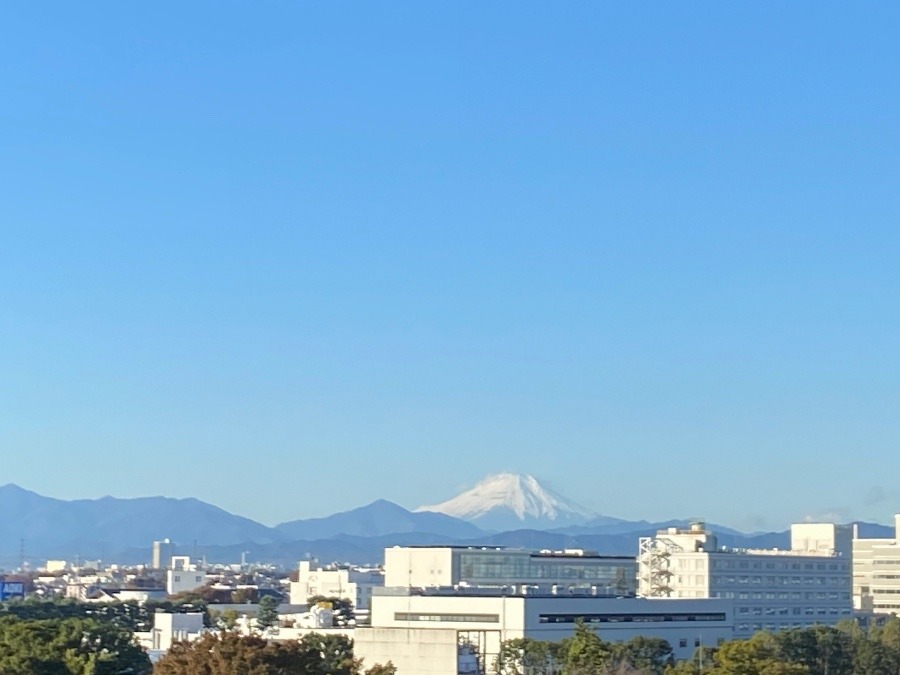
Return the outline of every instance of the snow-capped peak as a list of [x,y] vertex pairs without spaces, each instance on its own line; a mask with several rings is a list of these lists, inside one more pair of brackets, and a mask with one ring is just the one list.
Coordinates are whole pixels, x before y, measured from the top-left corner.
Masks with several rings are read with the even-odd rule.
[[587,520],[597,515],[584,507],[543,486],[531,475],[503,473],[486,477],[474,487],[440,504],[419,507],[416,511],[428,511],[439,512],[465,520],[478,521],[485,526],[488,520],[496,521],[497,526],[508,526],[509,521],[518,521],[518,525],[539,523],[545,525],[562,525]]

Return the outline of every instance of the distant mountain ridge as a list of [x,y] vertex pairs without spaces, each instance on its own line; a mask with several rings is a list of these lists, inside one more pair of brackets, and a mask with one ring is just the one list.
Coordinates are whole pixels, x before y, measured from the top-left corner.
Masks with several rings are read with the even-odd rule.
[[[26,558],[36,564],[52,558],[95,558],[132,564],[149,562],[151,541],[166,538],[174,541],[180,554],[207,555],[211,561],[229,562],[239,559],[245,550],[257,560],[266,560],[293,567],[298,559],[312,556],[324,561],[379,563],[386,546],[420,544],[443,545],[502,546],[536,549],[583,548],[613,555],[635,555],[638,538],[668,527],[688,525],[684,519],[660,522],[630,521],[600,515],[580,522],[581,513],[551,492],[543,505],[522,499],[522,516],[550,505],[558,510],[564,507],[576,512],[572,519],[545,519],[551,528],[530,526],[513,511],[513,527],[485,532],[475,524],[443,513],[422,510],[413,512],[385,499],[322,518],[296,520],[269,527],[193,498],[146,497],[131,499],[108,497],[67,501],[43,496],[10,483],[0,487],[0,568],[12,569],[20,563],[20,542],[24,543]],[[790,540],[788,532],[745,534],[729,528],[712,525],[722,546],[741,548],[788,548]],[[894,537],[893,527],[861,522],[861,537]]]
[[98,556],[131,547],[148,545],[152,541],[168,537],[186,544],[205,539],[214,531],[216,543],[225,545],[243,542],[272,543],[280,537],[264,525],[193,498],[181,499],[154,497],[123,499],[108,497],[67,501],[44,496],[12,484],[0,486],[0,541],[6,544],[4,554],[9,554],[10,544],[17,550],[21,541],[27,554],[39,556],[63,554],[70,556]]
[[315,539],[331,537],[337,535],[349,535],[374,537],[400,533],[421,532],[456,539],[476,536],[480,536],[484,533],[473,524],[441,513],[423,513],[411,512],[392,502],[382,499],[365,506],[321,518],[295,520],[277,525],[274,529],[287,539]]

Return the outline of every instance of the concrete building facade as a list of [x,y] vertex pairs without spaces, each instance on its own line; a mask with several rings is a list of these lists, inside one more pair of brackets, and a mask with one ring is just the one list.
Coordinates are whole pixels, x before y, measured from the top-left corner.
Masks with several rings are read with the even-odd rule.
[[854,608],[860,612],[880,614],[900,613],[900,513],[894,516],[895,533],[893,538],[859,538],[856,528],[852,542],[853,578],[852,588]]
[[734,601],[734,637],[747,637],[760,630],[772,631],[818,624],[833,624],[852,615],[851,581],[852,577],[850,556],[841,555],[849,540],[837,526],[824,524],[803,524],[792,527],[792,550],[726,550],[718,548],[716,538],[700,523],[686,530],[672,528],[640,540],[638,560],[639,596],[653,598],[719,598]]
[[713,647],[733,636],[733,602],[728,600],[690,600],[571,596],[508,595],[477,593],[472,590],[450,594],[437,591],[417,593],[384,588],[373,597],[370,627],[358,627],[355,633],[355,653],[367,665],[392,661],[400,675],[428,673],[454,675],[460,672],[491,672],[502,641],[525,637],[539,640],[558,641],[573,634],[576,620],[582,620],[608,641],[626,641],[637,636],[659,637],[668,641],[677,659],[689,659],[699,645]]
[[380,569],[352,567],[312,567],[310,561],[300,561],[298,571],[298,581],[290,583],[290,603],[296,605],[306,605],[309,598],[316,596],[334,597],[350,600],[355,610],[368,610],[373,589],[384,585],[384,574]]
[[553,589],[615,596],[632,597],[636,594],[636,563],[634,558],[625,556],[605,556],[578,549],[559,551],[534,551],[488,547],[456,546],[391,547],[385,550],[385,586],[412,588],[459,587],[503,588],[509,586],[532,586],[536,590],[549,591]]
[[206,572],[190,562],[190,557],[186,556],[173,556],[169,567],[166,572],[166,590],[169,595],[174,595],[180,593],[194,590],[204,585],[206,581]]

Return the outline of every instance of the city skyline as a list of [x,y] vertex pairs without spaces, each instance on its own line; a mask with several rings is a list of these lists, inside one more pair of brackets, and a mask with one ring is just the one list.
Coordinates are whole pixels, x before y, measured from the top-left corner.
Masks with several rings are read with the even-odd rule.
[[9,96],[2,114],[0,289],[0,440],[5,462],[1,481],[63,499],[161,495],[197,498],[264,523],[324,515],[386,497],[408,508],[440,502],[492,472],[528,473],[593,511],[622,518],[706,517],[742,530],[780,529],[802,519],[886,522],[900,507],[900,490],[884,477],[899,471],[900,228],[896,228],[900,96],[889,86],[900,8],[884,2],[858,7],[802,2],[773,9],[762,5],[636,5],[427,7],[412,3],[239,8],[201,2],[187,6],[9,7],[0,83]]

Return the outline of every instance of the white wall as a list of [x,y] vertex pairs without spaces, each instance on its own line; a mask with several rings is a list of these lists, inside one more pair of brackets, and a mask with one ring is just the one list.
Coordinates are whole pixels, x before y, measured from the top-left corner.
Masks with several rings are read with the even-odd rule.
[[452,586],[456,581],[453,576],[453,549],[446,547],[427,547],[421,548],[403,547],[385,548],[385,574],[384,585],[388,587],[423,587]]
[[[412,662],[420,654],[408,643],[433,630],[451,630],[463,635],[470,633],[472,639],[482,640],[481,647],[489,666],[503,641],[525,637],[556,642],[573,634],[575,626],[574,616],[588,617],[589,624],[604,640],[616,642],[626,641],[637,636],[659,637],[668,641],[677,659],[686,659],[692,656],[698,643],[712,647],[733,637],[733,602],[719,599],[693,600],[586,597],[540,597],[506,596],[480,597],[465,595],[439,596],[376,596],[373,600],[371,629],[356,629],[360,636],[373,629],[393,629],[370,639],[380,644],[368,652],[375,660],[391,653],[388,645],[382,644],[389,639],[397,641],[396,649]],[[703,620],[697,615],[722,615],[714,620]],[[450,658],[445,652],[442,658]],[[692,615],[692,619],[681,616]]]
[[373,588],[383,586],[384,575],[378,570],[354,568],[344,569],[332,569],[312,568],[308,561],[301,561],[298,570],[298,581],[290,583],[290,604],[305,605],[309,598],[318,595],[329,597],[336,597],[349,600],[355,609],[368,609]]
[[356,628],[354,640],[354,656],[363,659],[363,668],[370,668],[376,664],[386,664],[389,660],[397,669],[398,675],[457,675],[457,631],[452,629]]
[[204,571],[200,570],[170,570],[167,570],[167,581],[166,590],[169,595],[174,595],[179,593],[193,590],[204,585],[206,576]]
[[[853,583],[853,601],[855,609],[883,614],[900,613],[900,541],[896,538],[854,538],[852,543]],[[900,535],[900,513],[894,519]]]
[[155,613],[153,629],[145,633],[136,633],[135,637],[143,647],[149,651],[164,652],[171,648],[173,642],[185,640],[190,641],[198,639],[204,631],[202,613],[161,613]]

